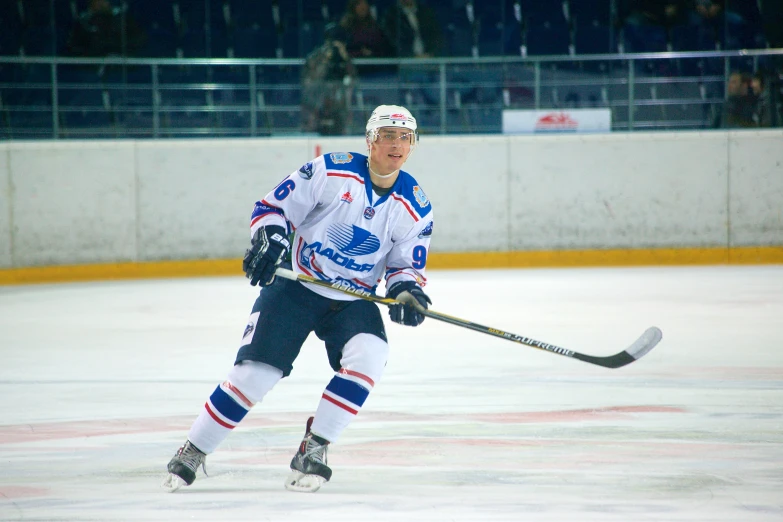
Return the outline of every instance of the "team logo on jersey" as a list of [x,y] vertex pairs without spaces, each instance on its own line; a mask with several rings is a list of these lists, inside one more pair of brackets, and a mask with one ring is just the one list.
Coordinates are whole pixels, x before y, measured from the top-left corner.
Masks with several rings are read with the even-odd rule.
[[308,162],[300,168],[298,172],[300,176],[304,179],[309,180],[313,177],[313,166],[312,162]]
[[353,199],[349,191],[346,191],[341,197],[341,202],[351,203],[353,200]]
[[433,221],[430,221],[424,229],[422,230],[418,236],[418,238],[422,238],[429,237],[432,235],[433,227]]
[[413,187],[413,193],[414,197],[420,206],[423,208],[429,205],[429,201],[426,195],[422,189],[417,185]]
[[243,334],[243,338],[247,337],[254,330],[255,326],[253,322],[249,322],[246,327]]
[[336,164],[341,164],[350,163],[353,159],[352,154],[348,153],[331,153],[330,156],[332,162]]
[[375,211],[373,207],[369,206],[365,208],[363,215],[364,218],[369,220],[373,218],[375,214]]
[[331,242],[335,244],[340,252],[349,255],[356,256],[372,254],[380,249],[380,239],[368,231],[357,226],[343,223],[338,223],[330,226],[327,230],[327,236]]

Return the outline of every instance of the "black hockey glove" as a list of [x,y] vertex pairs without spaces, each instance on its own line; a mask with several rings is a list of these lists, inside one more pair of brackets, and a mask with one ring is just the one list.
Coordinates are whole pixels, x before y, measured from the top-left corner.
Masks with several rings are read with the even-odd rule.
[[290,243],[288,239],[284,228],[276,225],[269,225],[258,229],[253,237],[251,248],[246,251],[243,261],[243,270],[252,285],[267,286],[274,281],[276,268],[280,265],[290,247]]
[[394,299],[400,302],[400,304],[389,305],[389,313],[391,320],[397,323],[409,326],[418,326],[424,321],[425,316],[418,311],[414,305],[417,304],[426,310],[432,302],[430,298],[426,295],[418,285],[412,281],[397,282],[389,288],[386,294],[387,298]]

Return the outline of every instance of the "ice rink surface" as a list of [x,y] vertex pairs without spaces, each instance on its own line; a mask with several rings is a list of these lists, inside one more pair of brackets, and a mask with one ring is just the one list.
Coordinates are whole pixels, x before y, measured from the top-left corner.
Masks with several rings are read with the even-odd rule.
[[289,493],[282,484],[304,427],[332,373],[318,338],[309,338],[290,378],[283,380],[207,460],[208,478],[201,473],[193,486],[170,495],[160,489],[168,460],[185,439],[190,424],[231,365],[256,293],[242,277],[0,287],[0,520],[12,520],[407,521],[783,521],[783,266],[718,267],[464,271],[430,271],[427,289],[438,311],[592,355],[611,355],[624,349],[650,325],[661,327],[664,340],[644,358],[622,369],[610,370],[428,319],[418,329],[388,324],[391,353],[386,372],[352,425],[329,451],[333,480],[315,494]]

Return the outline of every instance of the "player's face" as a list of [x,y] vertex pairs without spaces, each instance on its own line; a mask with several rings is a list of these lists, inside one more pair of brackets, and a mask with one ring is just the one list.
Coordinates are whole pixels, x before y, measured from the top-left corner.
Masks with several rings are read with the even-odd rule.
[[409,156],[414,138],[414,133],[408,129],[392,127],[383,127],[378,130],[378,138],[372,143],[371,154],[370,154],[373,166],[380,174],[387,174],[400,169]]

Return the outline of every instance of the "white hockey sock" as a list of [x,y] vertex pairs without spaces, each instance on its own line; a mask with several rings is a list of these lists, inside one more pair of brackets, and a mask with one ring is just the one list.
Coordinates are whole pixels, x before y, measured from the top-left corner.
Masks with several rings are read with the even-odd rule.
[[202,410],[190,429],[188,439],[204,453],[212,453],[218,446],[239,423],[256,403],[260,402],[266,394],[282,377],[282,371],[266,364],[253,361],[245,361],[232,368],[226,381],[218,385],[206,402]]
[[343,431],[350,423],[361,408],[383,371],[388,353],[388,344],[372,334],[359,334],[346,343],[341,360],[342,367],[334,376],[324,391],[318,406],[311,429],[313,433],[322,437],[331,442],[336,442]]

